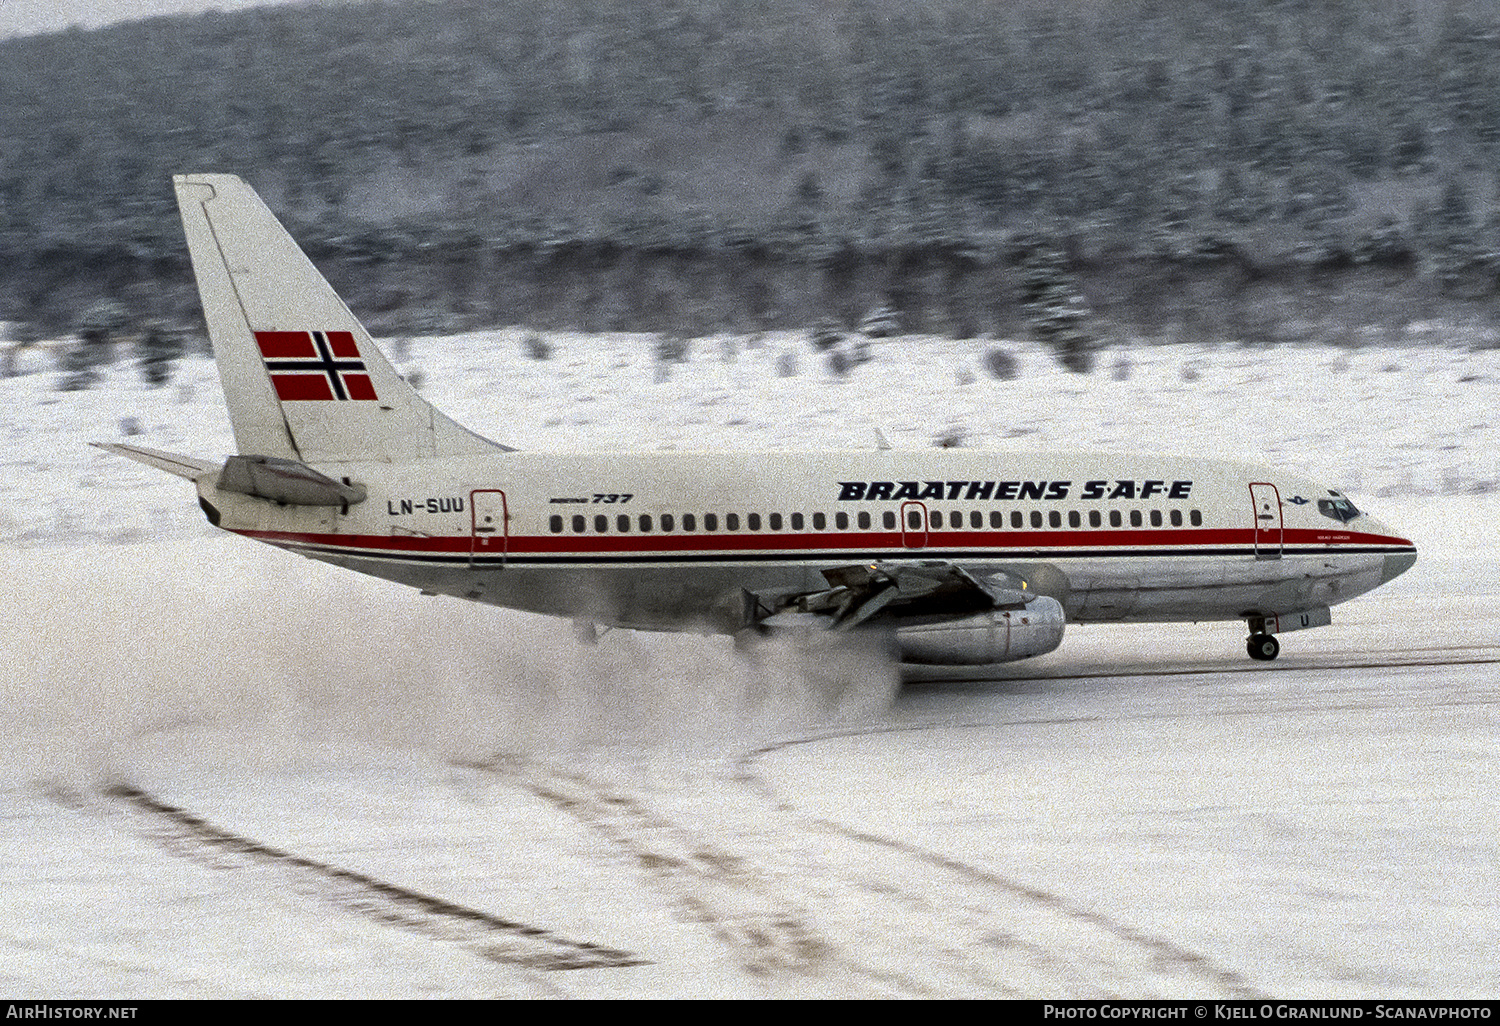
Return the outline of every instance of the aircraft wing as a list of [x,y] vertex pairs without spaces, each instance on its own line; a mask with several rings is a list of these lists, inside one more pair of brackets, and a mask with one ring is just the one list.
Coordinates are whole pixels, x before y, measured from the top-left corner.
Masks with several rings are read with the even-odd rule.
[[1037,597],[1028,582],[1010,573],[997,573],[981,579],[945,560],[892,563],[882,561],[823,570],[829,589],[798,595],[760,623],[769,626],[789,626],[820,622],[832,631],[848,631],[880,614],[905,620],[945,620],[993,609],[1020,609]]

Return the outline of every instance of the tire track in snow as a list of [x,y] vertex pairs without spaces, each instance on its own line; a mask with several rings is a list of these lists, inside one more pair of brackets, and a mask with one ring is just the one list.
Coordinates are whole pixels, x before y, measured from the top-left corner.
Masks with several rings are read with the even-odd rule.
[[603,773],[619,780],[621,767],[601,767],[591,775],[504,756],[474,766],[526,788],[575,816],[630,854],[691,919],[705,923],[753,974],[791,971],[826,987],[829,996],[1124,996],[1206,994],[1245,998],[1257,993],[1235,974],[1213,965],[1206,957],[1069,903],[1058,896],[886,837],[806,816],[779,799],[753,771],[759,755],[822,737],[768,745],[715,772],[651,764],[645,781],[626,769],[624,782],[603,782]]
[[[648,964],[648,960],[629,952],[564,937],[541,928],[516,922],[356,872],[269,846],[224,830],[189,811],[167,803],[128,783],[118,783],[102,788],[103,796],[123,806],[140,818],[139,828],[172,852],[205,861],[216,869],[256,865],[280,870],[297,889],[313,892],[339,907],[380,923],[458,944],[487,960],[547,971],[619,967]],[[55,799],[70,805],[77,804],[77,796],[53,795]]]
[[779,971],[808,971],[828,957],[829,945],[809,923],[806,912],[787,899],[758,869],[701,833],[664,818],[638,798],[576,772],[559,769],[535,761],[507,756],[464,765],[498,776],[533,793],[579,819],[630,855],[661,889],[669,893],[689,920],[705,924],[736,956],[746,970],[759,976]]
[[[801,822],[807,830],[823,834],[845,850],[865,849],[866,886],[917,907],[934,903],[923,891],[935,891],[944,915],[972,937],[968,954],[975,968],[1004,980],[1004,990],[1028,996],[1067,994],[1080,997],[1203,996],[1210,993],[1243,1000],[1264,996],[1236,971],[1216,964],[1207,956],[1074,903],[1061,895],[890,836],[803,813],[777,793],[755,769],[756,760],[769,753],[835,738],[926,729],[923,725],[839,731],[765,745],[740,757],[735,766],[735,778],[758,793],[784,815]],[[913,861],[923,867],[925,876],[916,879],[911,872]],[[870,850],[887,853],[888,858],[869,858]],[[989,925],[976,934],[977,920]]]

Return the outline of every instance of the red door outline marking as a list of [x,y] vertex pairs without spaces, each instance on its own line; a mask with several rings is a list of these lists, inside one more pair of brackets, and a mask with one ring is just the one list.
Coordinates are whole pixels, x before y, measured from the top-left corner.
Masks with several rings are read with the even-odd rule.
[[502,567],[508,546],[508,508],[505,492],[495,489],[479,489],[470,491],[471,529],[471,566],[482,557],[499,555]]
[[1249,484],[1252,501],[1254,521],[1254,538],[1255,558],[1259,560],[1278,559],[1282,557],[1283,533],[1282,508],[1278,490],[1273,484],[1261,482]]

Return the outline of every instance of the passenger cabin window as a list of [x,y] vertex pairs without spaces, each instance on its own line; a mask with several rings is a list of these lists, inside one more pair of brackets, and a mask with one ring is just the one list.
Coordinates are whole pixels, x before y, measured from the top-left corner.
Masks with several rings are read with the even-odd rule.
[[595,516],[594,523],[595,532],[604,533],[608,531],[608,516],[600,514]]
[[563,529],[563,519],[561,515],[554,514],[549,519],[549,527],[552,533],[561,533]]
[[813,513],[812,520],[813,528],[819,531],[826,530],[827,526],[827,519],[825,514],[821,512]]
[[991,529],[998,530],[1003,528],[1004,524],[1003,514],[997,511],[991,511],[989,520]]
[[623,533],[630,531],[630,518],[627,514],[622,514],[617,516],[617,530]]
[[1013,511],[1011,515],[1011,527],[1018,530],[1024,526],[1024,521],[1023,514],[1019,511]]
[[1150,522],[1152,527],[1161,527],[1163,523],[1162,511],[1154,509],[1150,511]]
[[585,529],[585,517],[582,515],[573,515],[571,519],[572,523],[572,530],[576,533],[582,533]]
[[910,510],[907,515],[907,522],[910,529],[916,530],[922,528],[922,518],[920,513],[916,510]]
[[790,525],[792,530],[796,531],[800,531],[804,529],[804,517],[801,512],[790,514]]
[[1062,523],[1061,513],[1055,510],[1049,512],[1048,519],[1049,526],[1053,528],[1059,528]]
[[769,515],[768,521],[770,530],[775,531],[780,531],[783,525],[781,513],[773,513]]
[[1172,509],[1169,516],[1171,526],[1176,527],[1182,526],[1182,514],[1180,510]]
[[1118,510],[1111,510],[1109,516],[1110,526],[1114,528],[1118,528],[1122,526],[1122,513]]
[[860,512],[857,516],[857,522],[859,529],[864,530],[870,529],[872,525],[872,520],[869,512]]
[[1070,528],[1077,528],[1081,526],[1081,514],[1077,511],[1070,511],[1068,515],[1068,520]]
[[674,530],[675,523],[673,514],[663,514],[660,518],[660,527],[663,532],[670,532]]
[[752,531],[757,531],[761,530],[761,516],[757,513],[751,513],[747,515],[747,521],[748,529]]
[[682,514],[682,528],[684,531],[691,532],[696,530],[696,519],[694,514]]
[[1362,514],[1349,499],[1339,496],[1329,499],[1319,499],[1317,504],[1319,512],[1325,516],[1343,523],[1348,523]]
[[1092,509],[1089,513],[1089,523],[1091,527],[1098,528],[1102,526],[1102,515],[1100,511]]
[[1141,510],[1132,510],[1130,513],[1130,523],[1132,527],[1139,527],[1143,526],[1143,518]]
[[738,531],[740,526],[738,514],[730,513],[725,516],[726,525],[726,529],[730,531]]
[[1194,509],[1189,512],[1189,518],[1191,526],[1197,527],[1202,526],[1203,518],[1200,510]]
[[708,513],[703,516],[705,531],[713,532],[718,530],[718,518],[716,514]]
[[1043,514],[1039,511],[1033,511],[1030,516],[1031,528],[1038,529],[1043,526]]
[[639,520],[640,532],[650,532],[652,529],[652,519],[650,515],[640,515]]
[[849,521],[848,514],[843,512],[839,512],[835,514],[835,525],[837,530],[846,530],[849,525]]
[[896,514],[891,511],[884,511],[882,518],[883,527],[887,530],[892,530],[896,528],[897,524]]

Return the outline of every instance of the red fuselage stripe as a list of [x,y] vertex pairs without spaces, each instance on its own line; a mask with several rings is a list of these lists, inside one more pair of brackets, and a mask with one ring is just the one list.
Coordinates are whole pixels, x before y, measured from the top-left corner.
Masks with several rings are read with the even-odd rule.
[[[1057,550],[1059,556],[1068,550],[1254,547],[1258,533],[1252,528],[1199,529],[1007,531],[928,530],[924,546],[908,546],[901,532],[707,533],[511,535],[503,538],[504,549],[512,555],[622,555],[723,554],[845,550],[852,552],[891,550],[919,553],[926,549],[969,549],[982,552]],[[238,532],[262,541],[405,553],[469,553],[476,542],[470,534],[430,537],[252,531]],[[1323,547],[1332,550],[1370,546],[1412,548],[1407,539],[1361,533],[1289,528],[1282,532],[1282,548]],[[488,548],[500,549],[502,537],[491,537]]]

